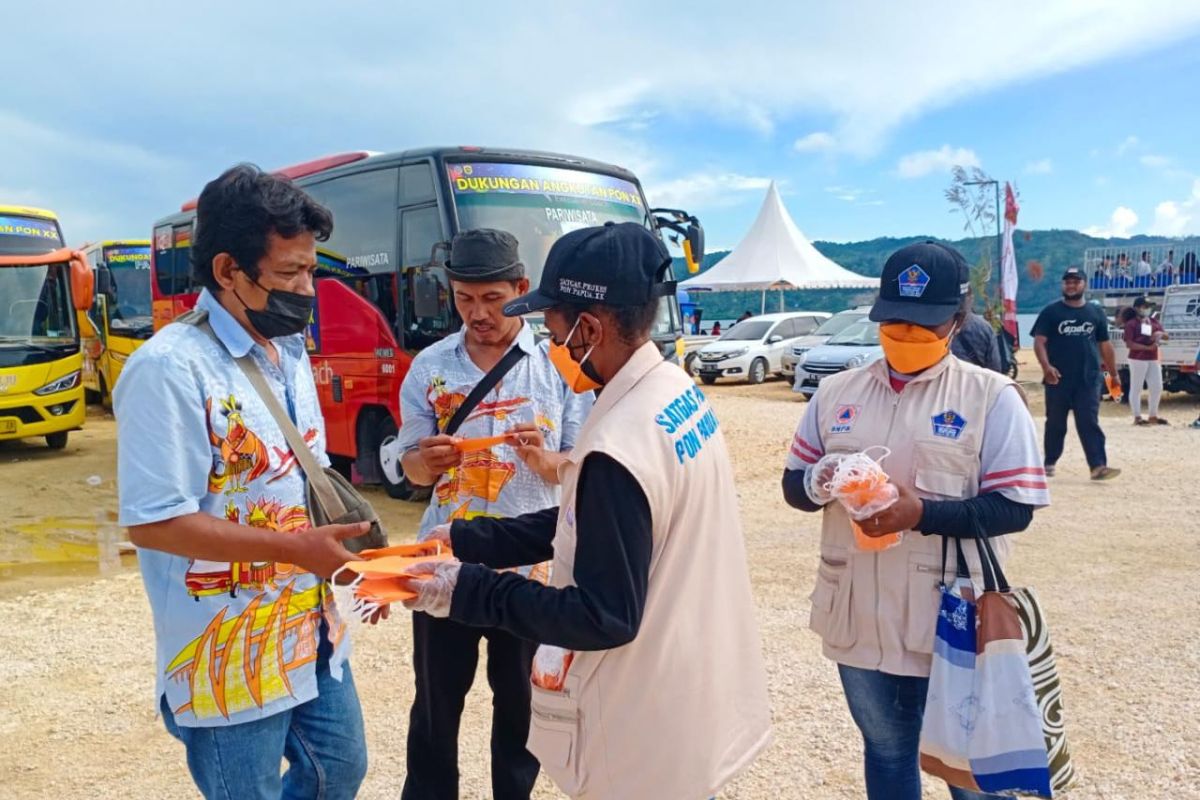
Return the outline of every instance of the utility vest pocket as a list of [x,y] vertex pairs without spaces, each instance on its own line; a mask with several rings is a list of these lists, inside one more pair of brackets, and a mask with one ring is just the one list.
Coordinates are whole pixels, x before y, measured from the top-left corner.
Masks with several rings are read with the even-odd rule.
[[941,596],[940,587],[942,579],[940,557],[914,553],[909,556],[907,568],[907,600],[903,638],[904,647],[907,652],[932,654]]
[[828,548],[822,553],[815,586],[811,595],[810,629],[822,637],[824,642],[834,648],[849,648],[857,642],[857,631],[852,606],[852,582],[847,550],[840,548]]
[[562,691],[550,691],[531,683],[531,714],[527,749],[536,756],[542,767],[562,791],[571,796],[581,795],[584,785],[584,776],[581,752],[583,741],[582,712],[577,694],[578,684],[574,682]]

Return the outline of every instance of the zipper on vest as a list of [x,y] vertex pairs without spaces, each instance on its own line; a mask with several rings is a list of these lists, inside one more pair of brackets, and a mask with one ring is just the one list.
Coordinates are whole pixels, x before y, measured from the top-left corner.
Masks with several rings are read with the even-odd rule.
[[[874,592],[874,619],[879,650],[879,659],[877,669],[883,666],[884,654],[879,612],[880,608],[880,596],[881,586],[879,566],[880,553],[876,551],[873,555],[874,577],[875,581]],[[890,448],[890,441],[897,415],[899,403],[902,397],[901,393],[896,393],[892,403],[892,411],[884,444]]]

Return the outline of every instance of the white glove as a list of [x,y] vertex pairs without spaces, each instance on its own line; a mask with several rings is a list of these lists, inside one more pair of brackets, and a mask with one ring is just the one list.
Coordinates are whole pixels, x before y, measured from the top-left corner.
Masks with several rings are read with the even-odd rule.
[[829,503],[833,498],[826,486],[832,478],[834,473],[844,458],[844,454],[830,453],[822,457],[817,463],[806,469],[804,479],[805,492],[814,503],[823,506]]
[[448,547],[451,545],[451,522],[438,525],[431,529],[424,541],[438,541]]
[[442,619],[449,616],[453,594],[461,564],[457,559],[446,561],[429,561],[417,563],[406,569],[404,574],[420,578],[409,582],[408,588],[418,593],[416,598],[403,601],[404,606],[413,611],[420,611]]

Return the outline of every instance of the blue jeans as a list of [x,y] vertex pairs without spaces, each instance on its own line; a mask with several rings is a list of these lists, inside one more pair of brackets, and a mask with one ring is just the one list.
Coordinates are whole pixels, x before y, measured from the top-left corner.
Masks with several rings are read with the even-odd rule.
[[[864,739],[865,776],[868,800],[920,800],[921,795],[919,759],[919,741],[929,679],[892,675],[878,671],[861,669],[838,664],[839,673],[851,714]],[[950,787],[950,796],[956,800],[1004,800],[999,796]]]
[[[185,745],[189,770],[202,795],[209,800],[277,800],[281,798],[338,800],[354,798],[367,771],[367,757],[362,715],[349,664],[344,664],[341,682],[331,677],[328,664],[331,648],[323,629],[316,667],[319,696],[303,704],[262,719],[221,727],[189,727],[177,725],[164,697],[161,701],[164,723],[169,733]],[[280,777],[282,758],[286,758],[290,768]]]

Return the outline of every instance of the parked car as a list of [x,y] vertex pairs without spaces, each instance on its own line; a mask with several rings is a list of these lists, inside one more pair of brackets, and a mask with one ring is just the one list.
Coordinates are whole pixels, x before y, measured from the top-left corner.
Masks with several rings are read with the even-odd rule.
[[879,336],[879,324],[866,319],[860,319],[838,334],[832,337],[824,344],[811,349],[798,358],[793,390],[808,399],[816,392],[822,379],[838,372],[863,366],[883,357]]
[[824,344],[833,336],[841,332],[854,323],[866,317],[869,312],[869,307],[863,307],[839,312],[827,320],[812,334],[802,337],[795,342],[788,352],[783,355],[781,361],[781,370],[785,377],[793,377],[795,373],[795,366],[800,356],[815,347]]
[[735,324],[717,340],[706,345],[700,350],[695,365],[696,372],[705,384],[711,384],[721,377],[745,378],[752,384],[761,383],[769,373],[780,373],[782,356],[799,337],[813,333],[830,315],[824,312],[783,312],[756,316]]

